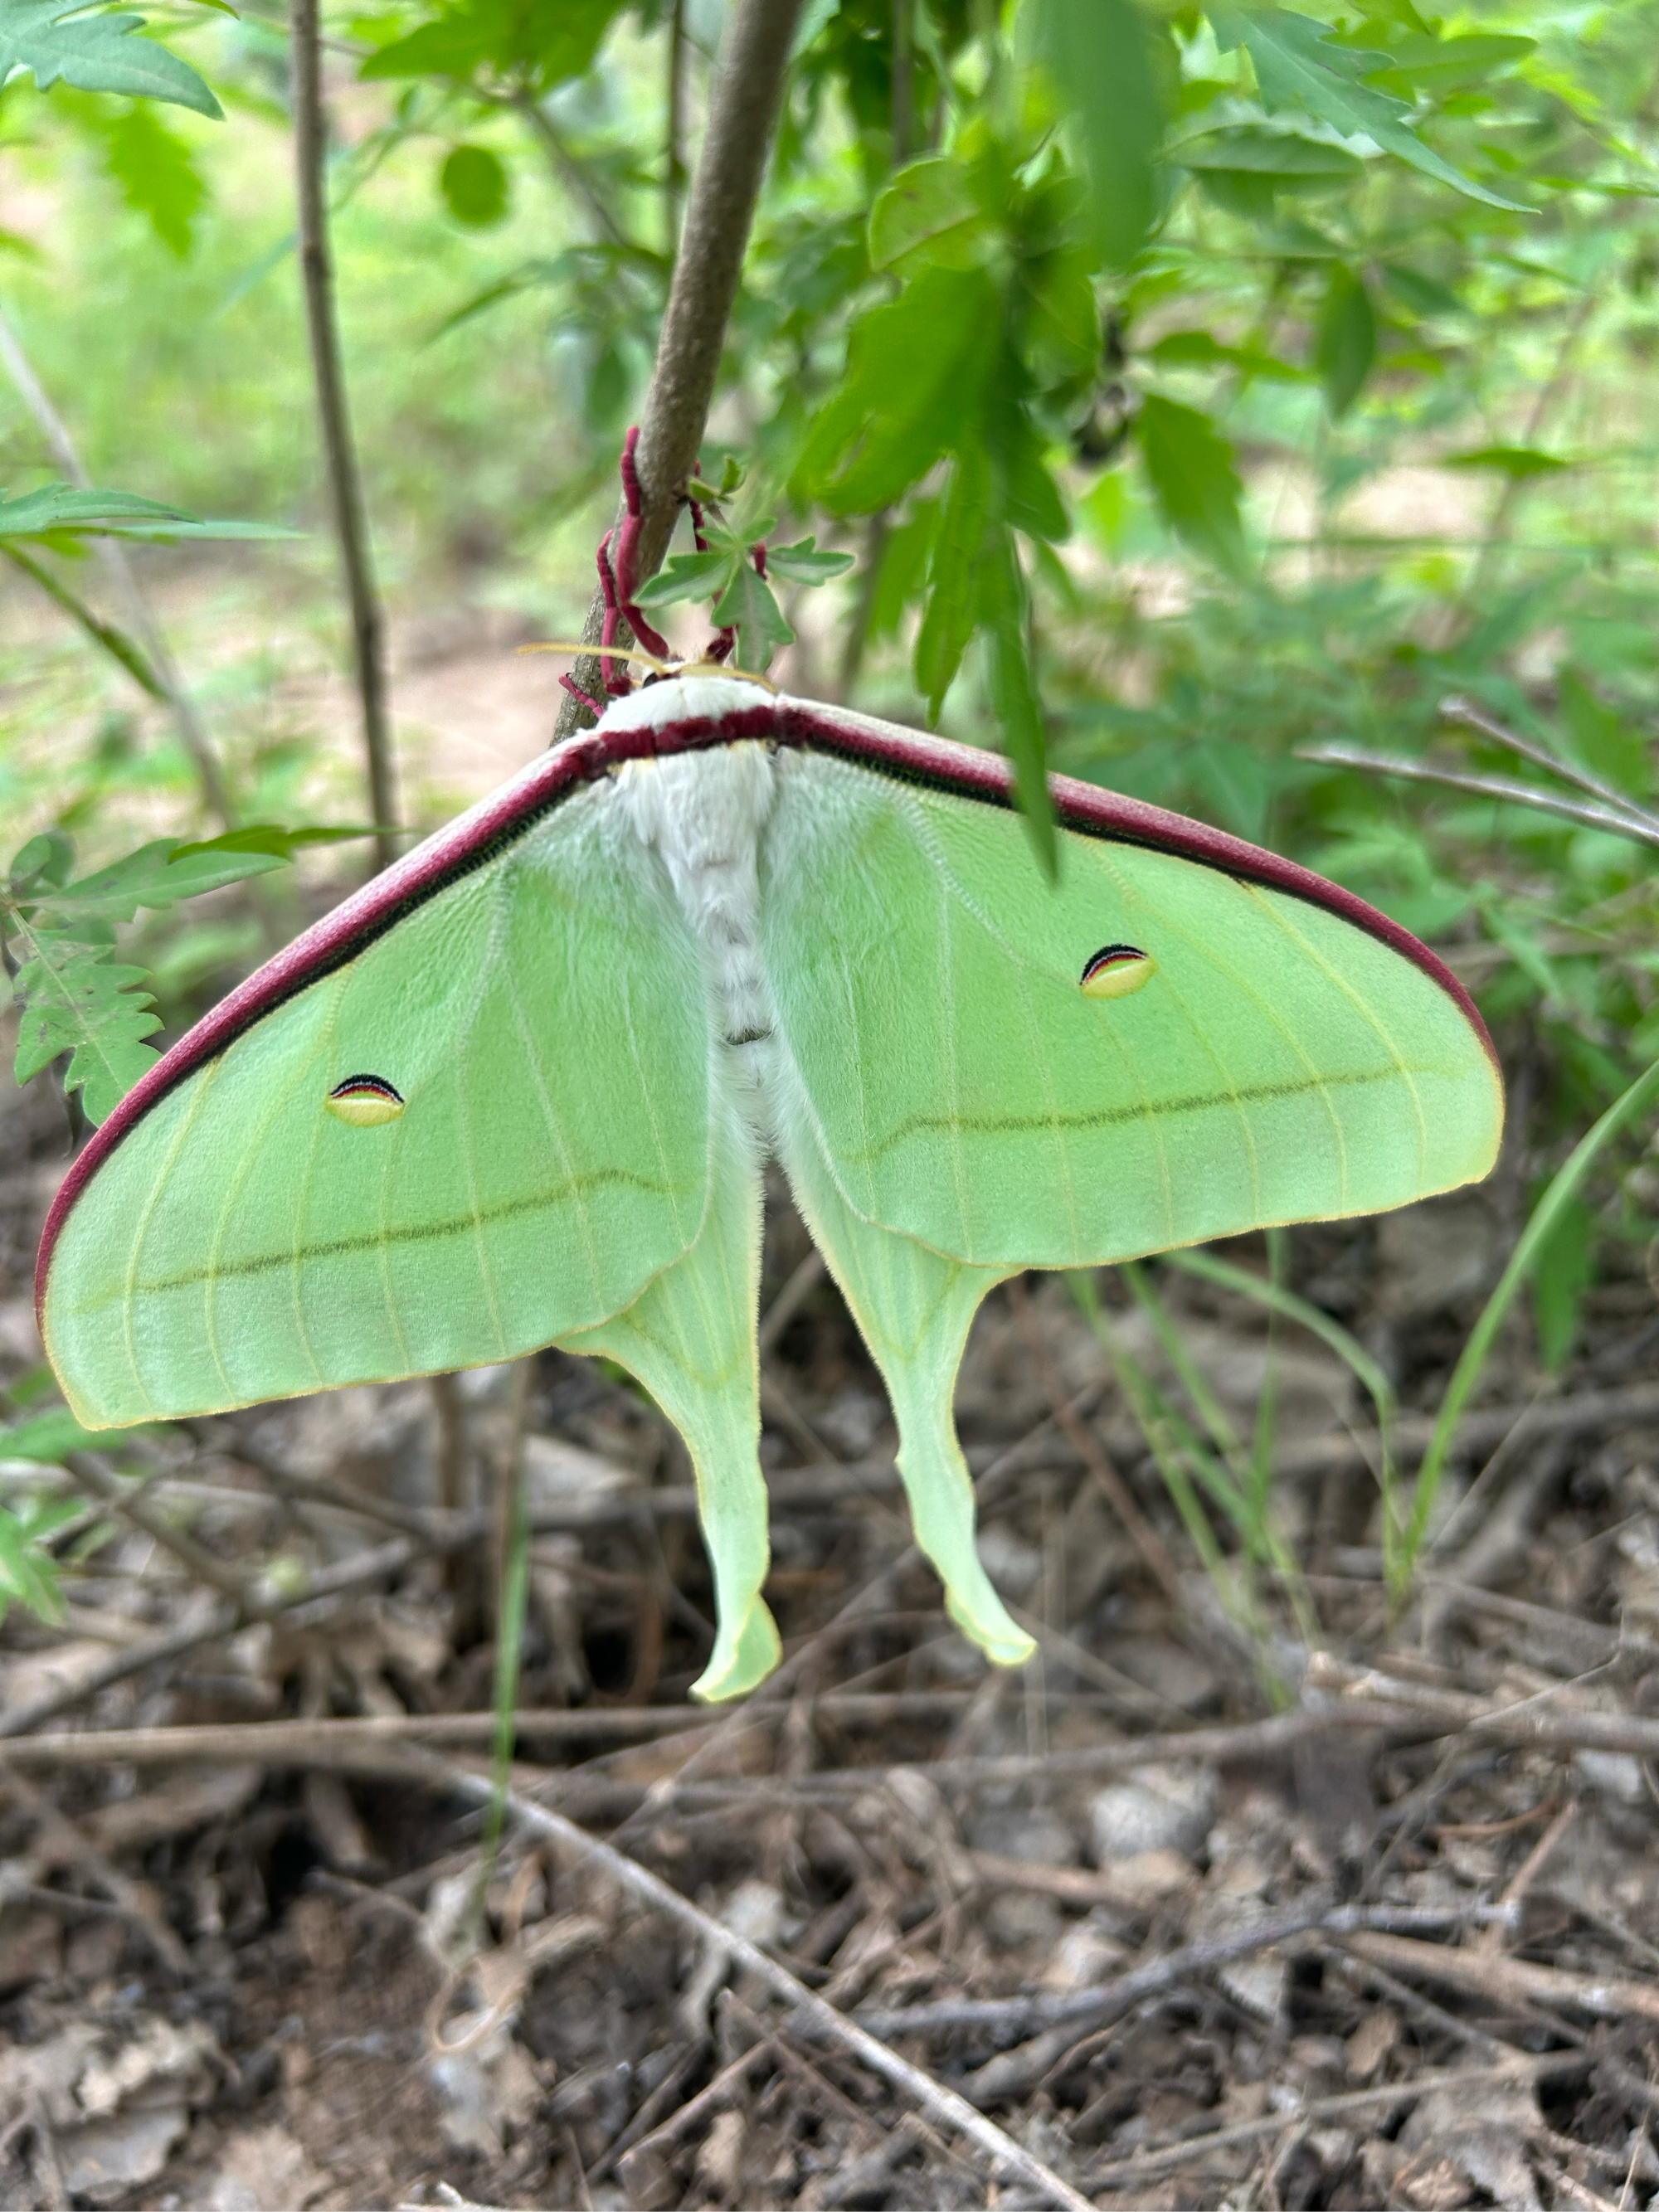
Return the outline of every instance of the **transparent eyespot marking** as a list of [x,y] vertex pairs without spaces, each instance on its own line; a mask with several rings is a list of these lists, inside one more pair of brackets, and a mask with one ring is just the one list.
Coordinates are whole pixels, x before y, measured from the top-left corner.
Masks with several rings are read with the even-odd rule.
[[400,1117],[406,1107],[401,1094],[386,1079],[370,1073],[357,1073],[345,1079],[328,1094],[325,1109],[337,1119],[356,1128],[379,1126]]
[[1131,994],[1143,988],[1156,972],[1157,963],[1151,955],[1139,948],[1123,943],[1112,943],[1100,948],[1085,963],[1079,983],[1085,995],[1098,1000],[1115,999]]

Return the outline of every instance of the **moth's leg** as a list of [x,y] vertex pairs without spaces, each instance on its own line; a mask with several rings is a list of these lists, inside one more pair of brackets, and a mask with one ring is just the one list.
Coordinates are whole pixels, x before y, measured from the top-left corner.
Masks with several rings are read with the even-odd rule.
[[758,1460],[759,1414],[757,1337],[763,1188],[754,1145],[731,1110],[720,1108],[706,1220],[696,1243],[620,1314],[599,1326],[560,1340],[569,1351],[608,1355],[633,1372],[680,1432],[694,1461],[702,1529],[714,1571],[718,1633],[713,1654],[691,1694],[709,1701],[735,1698],[750,1690],[775,1668],[781,1654],[778,1631],[759,1593],[769,1568],[768,1497]]
[[975,1540],[975,1504],[970,1477],[956,1434],[952,1408],[957,1378],[969,1328],[983,1297],[1012,1270],[975,1267],[947,1259],[908,1237],[872,1224],[848,1207],[810,1133],[797,1124],[781,1139],[780,1151],[795,1198],[886,1384],[899,1431],[898,1469],[908,1498],[916,1540],[940,1576],[951,1618],[993,1662],[1012,1667],[1032,1656],[1036,1644],[1009,1615],[981,1564]]

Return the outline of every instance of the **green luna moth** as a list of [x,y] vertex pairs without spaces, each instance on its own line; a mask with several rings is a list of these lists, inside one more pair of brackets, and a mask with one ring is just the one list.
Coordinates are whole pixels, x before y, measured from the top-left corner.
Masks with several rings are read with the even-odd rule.
[[1058,884],[1037,871],[1000,758],[714,672],[648,684],[381,875],[234,991],[148,1073],[78,1156],[48,1218],[36,1280],[42,1338],[72,1411],[91,1428],[204,1413],[324,1388],[508,1360],[549,1345],[611,1356],[640,1379],[690,1448],[718,1604],[718,1639],[696,1692],[721,1699],[749,1690],[777,1662],[759,1435],[757,1334],[763,1160],[776,1158],[890,1389],[915,1527],[962,1630],[998,1663],[1030,1652],[982,1569],[951,1401],[968,1327],[988,1290],[1018,1270],[1102,1264],[1273,1224],[1388,1209],[1485,1175],[1501,1133],[1502,1084],[1489,1038],[1466,994],[1433,954],[1361,901],[1285,860],[1162,810],[1057,778]]

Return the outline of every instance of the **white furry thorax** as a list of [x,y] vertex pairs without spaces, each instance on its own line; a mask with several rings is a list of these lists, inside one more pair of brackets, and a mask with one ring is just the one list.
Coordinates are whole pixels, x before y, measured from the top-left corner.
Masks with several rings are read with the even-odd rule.
[[759,846],[776,798],[775,760],[763,742],[742,741],[699,750],[627,762],[615,774],[614,788],[624,819],[638,840],[659,855],[681,907],[702,946],[721,1036],[726,1045],[741,1053],[770,1041],[776,1012],[761,961],[758,933]]

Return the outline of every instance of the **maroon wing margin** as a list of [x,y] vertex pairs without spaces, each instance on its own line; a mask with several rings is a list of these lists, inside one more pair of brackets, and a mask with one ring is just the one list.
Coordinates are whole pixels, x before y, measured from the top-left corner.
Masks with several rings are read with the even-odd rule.
[[[58,1189],[44,1227],[35,1275],[37,1315],[42,1308],[52,1254],[69,1211],[108,1153],[155,1103],[277,1006],[358,955],[404,917],[516,841],[563,800],[628,759],[665,756],[751,738],[827,751],[877,771],[1004,807],[1013,807],[1012,770],[1003,757],[834,708],[757,691],[755,703],[720,714],[688,714],[663,728],[599,729],[578,735],[548,754],[354,894],[231,992],[151,1067],[82,1147]],[[1354,895],[1287,860],[1189,818],[1067,777],[1050,779],[1059,823],[1079,834],[1162,850],[1325,908],[1409,959],[1451,997],[1476,1032],[1502,1078],[1493,1043],[1468,993],[1441,960],[1407,931]]]

